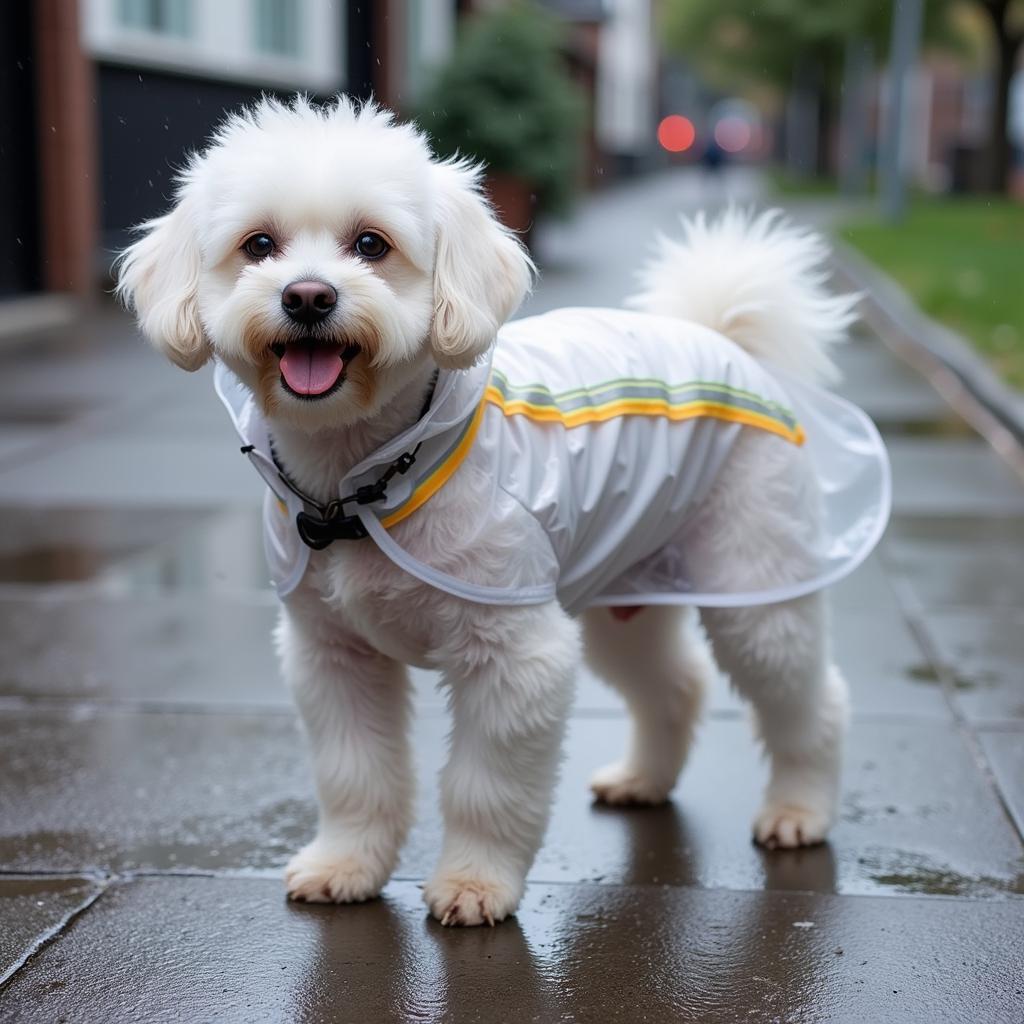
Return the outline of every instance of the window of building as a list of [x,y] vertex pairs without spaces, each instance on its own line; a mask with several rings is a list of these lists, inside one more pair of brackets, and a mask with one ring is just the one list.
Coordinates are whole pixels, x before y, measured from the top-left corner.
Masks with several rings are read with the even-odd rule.
[[192,26],[192,0],[119,0],[118,15],[120,23],[127,27],[155,33],[184,37],[190,36]]
[[257,49],[264,53],[288,57],[300,57],[300,0],[253,0],[254,8],[253,14],[254,42]]
[[[343,85],[345,76],[347,0],[79,0],[82,12],[82,31],[87,52],[96,59],[124,66],[162,70],[205,78],[237,81],[274,89],[331,93]],[[451,0],[431,0],[439,4]]]

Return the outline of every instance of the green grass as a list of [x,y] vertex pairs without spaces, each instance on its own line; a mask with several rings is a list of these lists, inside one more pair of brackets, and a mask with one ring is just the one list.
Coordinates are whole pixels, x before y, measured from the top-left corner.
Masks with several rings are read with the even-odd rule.
[[799,177],[782,167],[773,167],[768,169],[768,178],[773,191],[780,196],[788,198],[812,198],[834,196],[838,193],[838,184],[834,178],[813,176],[814,177]]
[[904,222],[894,226],[870,220],[850,223],[841,230],[841,236],[898,281],[925,312],[968,338],[1010,384],[1024,389],[1024,205],[994,198],[963,200],[917,200]]

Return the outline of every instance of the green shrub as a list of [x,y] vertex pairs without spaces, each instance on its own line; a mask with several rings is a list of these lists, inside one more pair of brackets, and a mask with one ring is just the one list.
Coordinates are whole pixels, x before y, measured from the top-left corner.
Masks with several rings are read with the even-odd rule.
[[580,92],[570,78],[560,48],[560,26],[554,19],[531,4],[517,1],[503,8],[471,16],[464,24],[450,62],[440,69],[423,100],[418,120],[431,136],[439,156],[459,154],[482,160],[492,172],[514,175],[527,181],[537,197],[538,209],[548,211],[564,210],[571,198],[577,179],[584,105]]

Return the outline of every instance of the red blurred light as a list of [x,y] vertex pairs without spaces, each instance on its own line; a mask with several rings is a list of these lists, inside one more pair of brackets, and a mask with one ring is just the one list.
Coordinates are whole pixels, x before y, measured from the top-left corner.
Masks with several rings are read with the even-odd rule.
[[693,123],[686,117],[679,115],[669,115],[660,122],[657,131],[657,137],[660,144],[664,149],[670,152],[684,152],[692,146],[695,140],[696,133]]

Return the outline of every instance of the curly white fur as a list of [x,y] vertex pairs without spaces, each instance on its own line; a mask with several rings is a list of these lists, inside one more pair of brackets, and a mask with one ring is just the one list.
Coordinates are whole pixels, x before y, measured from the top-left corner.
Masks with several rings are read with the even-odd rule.
[[[533,265],[512,235],[498,224],[479,191],[479,172],[465,163],[434,162],[422,137],[381,110],[342,99],[323,109],[300,99],[287,106],[270,100],[228,121],[184,172],[174,209],[150,223],[121,259],[119,293],[136,311],[144,333],[177,364],[192,370],[216,353],[250,386],[264,406],[280,458],[299,485],[324,500],[351,466],[415,421],[436,366],[470,366],[528,290]],[[531,607],[485,607],[441,593],[397,569],[373,544],[339,544],[314,554],[305,580],[283,609],[277,638],[281,661],[310,740],[320,811],[318,834],[287,866],[288,894],[297,899],[348,903],[377,895],[396,864],[413,813],[408,664],[440,669],[453,716],[449,761],[441,778],[444,848],[424,895],[432,913],[447,924],[494,923],[515,910],[546,825],[580,648],[580,626],[555,603]],[[767,845],[793,846],[821,841],[835,811],[846,688],[827,657],[824,600],[820,595],[783,605],[702,615],[719,663],[756,707],[773,774],[754,834]],[[757,355],[814,376],[828,368],[825,346],[843,335],[852,300],[827,297],[819,274],[823,243],[766,215],[755,219],[732,211],[713,224],[699,218],[647,268],[638,304],[651,311],[690,317],[725,333]],[[651,608],[621,623],[599,608],[583,616],[590,662],[625,695],[633,716],[633,742],[625,759],[599,772],[592,785],[599,798],[614,803],[664,801],[672,789],[690,746],[711,662],[676,610]],[[752,430],[742,439],[699,512],[701,576],[738,591],[795,574],[793,532],[815,530],[817,509],[807,463],[796,449]],[[469,536],[464,526],[484,491],[468,469],[457,473],[418,513],[395,526],[396,538],[414,556],[495,583],[514,580],[532,556],[525,539],[502,531]],[[361,343],[350,384],[316,401],[302,400],[281,387],[272,345],[288,325],[281,308],[281,290],[298,275],[329,282],[341,297],[327,337]],[[393,244],[386,260],[361,259],[351,240],[372,226]],[[240,241],[255,230],[274,233],[275,255],[253,262],[240,254]]]

